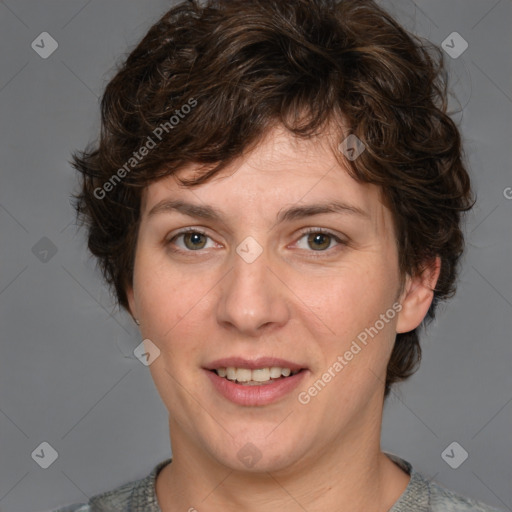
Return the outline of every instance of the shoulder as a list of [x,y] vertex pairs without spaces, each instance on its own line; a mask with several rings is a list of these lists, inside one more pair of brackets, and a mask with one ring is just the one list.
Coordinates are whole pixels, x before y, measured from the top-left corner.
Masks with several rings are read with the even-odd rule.
[[91,497],[87,503],[77,503],[53,510],[52,512],[88,512],[105,511],[128,512],[143,510],[145,512],[160,512],[158,505],[155,489],[155,479],[160,470],[172,460],[168,459],[155,466],[149,475],[144,478],[128,482],[113,489],[96,495]]
[[415,471],[411,464],[407,461],[393,454],[385,454],[407,473],[411,476],[408,486],[389,512],[503,512],[474,499],[464,496],[446,488],[441,485],[426,478],[422,473]]
[[111,490],[95,495],[86,503],[77,503],[53,510],[52,512],[91,512],[94,510],[114,510],[117,512],[128,512],[130,509],[130,499],[133,491],[141,481],[134,481],[120,486]]
[[77,503],[75,504],[66,506],[58,509],[55,509],[51,512],[91,512],[91,506],[85,503]]
[[51,512],[90,512],[94,510],[114,510],[117,512],[128,512],[130,509],[130,500],[134,489],[138,487],[143,480],[139,480],[124,484],[114,489],[95,495],[86,503],[77,503],[54,510]]
[[451,490],[445,488],[434,482],[430,484],[430,502],[432,512],[502,512],[497,509],[471,498],[459,494]]

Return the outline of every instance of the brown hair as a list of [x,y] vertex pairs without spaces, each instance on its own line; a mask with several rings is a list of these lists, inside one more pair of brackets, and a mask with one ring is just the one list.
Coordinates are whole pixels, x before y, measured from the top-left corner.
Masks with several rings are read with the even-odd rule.
[[[128,309],[126,288],[132,281],[142,190],[153,181],[172,174],[188,163],[200,164],[200,171],[193,180],[179,180],[186,186],[203,183],[263,138],[271,126],[281,122],[295,136],[307,138],[323,132],[331,121],[344,120],[350,131],[340,135],[340,142],[351,132],[363,142],[366,149],[355,161],[345,160],[354,179],[380,185],[393,213],[402,275],[418,273],[435,255],[441,257],[441,272],[426,320],[432,320],[438,301],[454,294],[457,265],[463,249],[463,236],[460,228],[461,214],[472,206],[469,178],[463,164],[460,134],[447,112],[446,74],[441,50],[410,34],[371,0],[210,0],[205,6],[190,0],[171,9],[152,28],[127,58],[106,88],[101,104],[102,120],[99,143],[73,156],[73,165],[82,174],[81,191],[75,198],[78,217],[88,225],[88,248],[96,256],[106,281],[112,286],[120,306]],[[391,384],[409,377],[417,368],[421,355],[418,332],[398,333],[386,376],[385,397],[389,394]]]

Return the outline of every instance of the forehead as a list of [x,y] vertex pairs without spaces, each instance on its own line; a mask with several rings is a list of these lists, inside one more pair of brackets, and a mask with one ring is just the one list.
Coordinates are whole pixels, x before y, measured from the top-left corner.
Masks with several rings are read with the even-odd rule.
[[268,218],[269,222],[275,219],[276,214],[285,207],[332,202],[339,202],[364,212],[375,222],[389,224],[390,212],[384,203],[381,189],[375,185],[356,181],[349,174],[341,158],[336,157],[336,144],[331,135],[326,135],[311,139],[296,138],[282,127],[276,127],[253,149],[225,168],[205,183],[191,188],[181,186],[176,178],[190,178],[197,175],[199,166],[191,164],[183,168],[174,176],[169,176],[150,184],[143,193],[142,214],[144,218],[160,202],[167,200],[183,200],[199,205],[211,205],[229,217],[243,218],[256,211],[261,218]]

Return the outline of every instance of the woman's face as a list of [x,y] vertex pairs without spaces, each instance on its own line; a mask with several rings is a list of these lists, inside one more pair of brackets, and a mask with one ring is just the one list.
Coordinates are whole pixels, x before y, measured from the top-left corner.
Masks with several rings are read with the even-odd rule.
[[[132,313],[139,321],[150,354],[157,346],[160,352],[149,367],[160,395],[169,412],[174,454],[194,451],[235,470],[264,471],[296,467],[344,441],[358,443],[379,431],[386,368],[401,317],[398,257],[391,215],[375,185],[357,183],[338,165],[325,140],[295,140],[283,130],[275,128],[257,148],[205,184],[189,189],[181,187],[172,176],[150,184],[144,194],[132,289],[128,292]],[[194,166],[182,170],[180,176],[193,176]]]

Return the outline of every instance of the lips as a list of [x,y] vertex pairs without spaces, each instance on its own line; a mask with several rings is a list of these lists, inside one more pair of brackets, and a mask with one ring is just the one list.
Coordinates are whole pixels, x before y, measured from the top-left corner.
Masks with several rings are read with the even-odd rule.
[[226,368],[231,367],[248,369],[252,370],[264,368],[278,367],[283,368],[288,368],[293,372],[298,370],[307,369],[306,366],[285,359],[266,357],[262,357],[250,360],[242,357],[231,357],[216,360],[204,366],[204,368],[208,370],[216,370],[220,368]]
[[251,360],[237,357],[215,360],[204,367],[205,371],[217,392],[235,404],[246,406],[258,406],[271,404],[283,398],[296,388],[307,372],[307,367],[288,360],[276,358],[259,358]]

